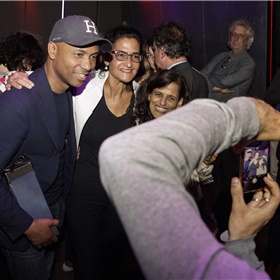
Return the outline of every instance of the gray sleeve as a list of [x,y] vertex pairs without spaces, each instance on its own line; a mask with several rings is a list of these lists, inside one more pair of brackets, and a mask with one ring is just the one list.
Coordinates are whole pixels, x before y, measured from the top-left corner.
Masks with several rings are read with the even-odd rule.
[[254,60],[250,57],[244,57],[240,62],[240,63],[236,65],[235,70],[234,72],[226,74],[216,75],[214,74],[209,77],[210,81],[216,86],[220,87],[221,88],[232,88],[243,83],[244,82],[248,80],[251,80],[253,76],[255,68],[255,64]]
[[130,129],[107,139],[102,145],[99,156],[101,177],[104,187],[116,207],[128,235],[136,256],[147,279],[222,279],[239,278],[245,279],[268,278],[267,274],[261,274],[250,267],[248,263],[239,259],[228,253],[222,244],[218,243],[201,219],[195,202],[184,187],[184,183],[198,164],[210,154],[218,153],[234,144],[238,143],[241,138],[251,138],[257,134],[259,126],[255,105],[248,98],[234,98],[227,104],[208,99],[202,99],[196,100],[160,118]]
[[258,270],[263,271],[265,269],[263,261],[259,261],[255,253],[256,245],[254,239],[257,235],[250,236],[252,237],[237,240],[231,241],[228,240],[228,230],[221,235],[221,240],[226,243],[225,244],[225,248],[231,253],[237,257],[241,259],[245,260],[253,267]]

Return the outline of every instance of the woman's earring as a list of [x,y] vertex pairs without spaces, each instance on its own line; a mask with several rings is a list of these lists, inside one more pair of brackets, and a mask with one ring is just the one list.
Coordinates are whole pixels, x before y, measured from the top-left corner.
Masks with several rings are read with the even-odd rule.
[[105,69],[104,67],[105,71],[108,71],[108,64],[105,64]]

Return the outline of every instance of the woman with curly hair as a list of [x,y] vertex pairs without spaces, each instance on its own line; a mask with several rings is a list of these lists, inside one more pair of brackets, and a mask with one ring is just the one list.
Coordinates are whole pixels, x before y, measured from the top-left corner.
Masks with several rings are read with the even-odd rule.
[[7,67],[11,71],[27,71],[34,70],[42,66],[44,62],[45,57],[39,39],[32,35],[28,33],[18,31],[10,35],[4,39],[0,43],[0,63]]
[[[42,48],[39,39],[29,33],[17,31],[17,32],[10,34],[7,38],[0,40],[0,65],[5,69],[6,67],[6,73],[10,73],[14,71],[33,71],[43,65],[45,60],[45,56]],[[0,84],[0,90],[1,92],[5,91],[5,86]],[[8,76],[7,74],[6,80]]]

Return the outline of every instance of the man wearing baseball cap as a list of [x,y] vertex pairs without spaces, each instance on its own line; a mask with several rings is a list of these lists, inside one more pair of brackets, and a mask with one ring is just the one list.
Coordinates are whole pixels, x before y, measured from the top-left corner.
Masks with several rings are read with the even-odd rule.
[[100,36],[94,22],[88,17],[74,15],[66,17],[56,22],[50,36],[48,46],[48,55],[44,66],[34,71],[28,78],[35,84],[31,90],[24,88],[19,90],[13,88],[9,93],[5,92],[0,97],[0,167],[2,171],[10,161],[24,154],[31,160],[35,174],[54,219],[35,219],[20,207],[10,191],[5,176],[1,173],[0,184],[0,248],[6,257],[12,279],[29,280],[35,280],[50,279],[54,253],[53,243],[57,242],[58,238],[52,231],[50,227],[60,227],[64,216],[64,202],[68,195],[76,156],[76,148],[73,117],[71,87],[80,87],[96,64],[96,58],[100,50],[110,52],[112,48],[111,43]]

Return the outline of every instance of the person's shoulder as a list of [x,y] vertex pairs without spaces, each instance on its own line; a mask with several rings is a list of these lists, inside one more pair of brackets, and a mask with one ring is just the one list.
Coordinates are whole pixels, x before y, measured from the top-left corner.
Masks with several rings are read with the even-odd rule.
[[230,52],[228,51],[224,52],[220,52],[213,56],[211,60],[212,60],[216,61],[214,60],[219,60],[225,57],[226,58],[228,58],[230,56]]
[[204,75],[198,70],[196,68],[192,67],[192,71],[194,75],[195,76],[201,79],[201,80],[205,80],[206,82],[206,79]]
[[186,81],[188,81],[192,80],[192,68],[189,62],[187,61],[185,61],[185,62],[173,65],[173,66],[169,68],[171,70],[176,72],[180,74],[184,77]]
[[230,51],[225,51],[217,53],[214,57],[218,57],[229,56],[230,55]]
[[21,112],[28,111],[32,106],[33,102],[33,98],[31,93],[30,90],[29,90],[25,88],[20,90],[13,88],[12,90],[6,91],[0,95],[0,101],[1,111],[5,114],[15,114],[15,112]]
[[242,58],[243,59],[249,60],[254,62],[254,59],[253,58],[248,51],[245,51],[240,54],[240,55]]
[[9,99],[14,99],[12,98],[16,99],[17,97],[17,99],[21,97],[25,97],[28,92],[30,93],[32,90],[33,89],[28,89],[24,87],[21,88],[23,89],[17,89],[13,87],[9,90],[7,90],[2,94],[0,96],[2,98],[4,98],[8,100]]
[[203,74],[198,70],[194,67],[192,67],[192,70],[193,72],[199,74],[197,75],[202,75],[203,77]]
[[[44,67],[39,67],[41,68],[38,68],[29,74],[28,78],[32,81],[34,82],[34,81],[43,79],[47,81],[47,78],[46,73],[44,69]],[[36,84],[35,82],[35,86],[36,88]]]
[[2,94],[0,96],[1,97],[0,102],[8,102],[12,103],[23,102],[27,104],[28,100],[32,100],[34,96],[33,92],[37,92],[40,88],[45,88],[43,83],[42,82],[44,79],[47,83],[47,79],[44,71],[42,68],[38,68],[29,75],[28,77],[33,83],[34,81],[34,87],[30,89],[23,87],[21,89],[17,89],[13,87],[8,91],[7,90]]
[[247,66],[251,65],[252,67],[256,67],[254,66],[256,65],[254,60],[250,55],[248,52],[249,51],[245,51],[239,55],[241,55],[241,61],[243,65],[247,65]]

